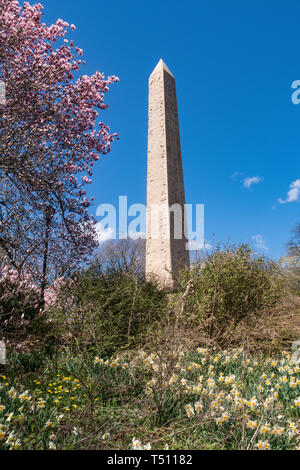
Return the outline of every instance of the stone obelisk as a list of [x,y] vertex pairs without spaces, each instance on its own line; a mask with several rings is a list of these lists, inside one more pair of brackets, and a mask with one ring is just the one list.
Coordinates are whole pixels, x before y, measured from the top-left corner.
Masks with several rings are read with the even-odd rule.
[[189,265],[190,261],[185,228],[186,219],[185,208],[185,196],[180,139],[175,78],[161,59],[152,73],[149,80],[149,114],[148,147],[147,203],[147,231],[146,254],[146,278],[155,280],[162,287],[173,290],[176,286],[175,276],[178,269]]

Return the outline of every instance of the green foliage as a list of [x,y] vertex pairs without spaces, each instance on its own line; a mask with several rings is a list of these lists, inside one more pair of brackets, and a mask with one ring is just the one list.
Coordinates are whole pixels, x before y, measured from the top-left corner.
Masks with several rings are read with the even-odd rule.
[[[144,350],[116,355],[106,360],[92,354],[62,355],[55,360],[47,358],[41,370],[33,368],[30,373],[16,377],[15,364],[21,365],[28,371],[22,353],[10,358],[6,373],[0,377],[0,449],[38,450],[57,449],[61,450],[72,449],[122,450],[131,449],[139,442],[153,449],[164,449],[166,444],[170,450],[185,449],[216,449],[239,450],[267,448],[274,450],[286,450],[299,449],[300,398],[299,394],[300,368],[291,359],[291,355],[285,352],[275,357],[258,357],[247,355],[243,349],[220,351],[198,348],[184,352],[180,349],[154,351],[147,354]],[[36,362],[36,357],[29,358],[30,352],[27,359],[31,363]]]
[[[154,449],[163,449],[166,445],[171,449],[252,449],[256,448],[289,449],[299,448],[300,393],[300,368],[292,363],[289,353],[270,358],[248,355],[245,350],[228,347],[219,352],[215,349],[195,348],[202,343],[202,330],[219,346],[222,334],[243,330],[243,320],[250,318],[256,322],[270,315],[286,293],[286,276],[281,266],[261,256],[256,256],[247,245],[219,248],[196,262],[191,270],[182,273],[180,289],[174,295],[159,291],[153,284],[146,282],[137,267],[138,254],[125,244],[119,245],[117,255],[112,245],[101,259],[72,279],[62,283],[55,304],[40,317],[46,326],[36,348],[27,347],[16,354],[10,353],[5,375],[0,378],[0,449],[115,449],[146,448],[148,441]],[[281,327],[286,336],[290,334],[287,323]],[[118,262],[121,251],[122,262]]]
[[16,376],[21,373],[24,374],[37,371],[41,369],[45,362],[45,350],[40,351],[36,350],[31,353],[22,352],[18,354],[13,354],[9,356],[10,370],[15,372]]
[[193,285],[193,290],[186,300],[186,315],[191,321],[202,324],[212,338],[229,324],[237,323],[241,320],[266,308],[272,308],[284,294],[285,286],[283,277],[278,266],[274,261],[268,260],[262,256],[255,256],[251,249],[248,245],[226,246],[223,251],[218,247],[215,251],[206,255],[195,263],[191,272],[187,271],[182,274],[182,285],[184,290],[190,280]]
[[74,282],[62,289],[56,306],[50,314],[52,319],[53,334],[60,338],[61,342],[72,350],[84,351],[93,349],[101,353],[109,355],[118,349],[127,347],[137,343],[146,332],[148,326],[157,319],[162,317],[166,307],[166,296],[153,285],[137,278],[133,274],[120,271],[105,273],[95,264],[86,272],[78,276]]

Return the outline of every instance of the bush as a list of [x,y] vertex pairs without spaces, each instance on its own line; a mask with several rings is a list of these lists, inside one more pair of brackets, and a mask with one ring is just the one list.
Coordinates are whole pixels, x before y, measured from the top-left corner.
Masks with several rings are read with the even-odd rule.
[[22,342],[24,347],[24,342],[30,333],[31,335],[43,337],[48,330],[45,312],[50,306],[54,304],[57,296],[56,291],[60,290],[60,284],[65,281],[59,277],[55,282],[53,286],[48,286],[44,292],[45,301],[42,306],[41,299],[41,291],[39,286],[34,277],[33,273],[28,270],[19,271],[14,267],[6,263],[0,270],[0,338],[3,337],[12,342]]
[[0,271],[0,329],[5,329],[5,333],[14,334],[21,329],[29,330],[33,326],[32,323],[38,316],[39,310],[39,302],[40,296],[39,291],[32,278],[30,272],[20,273],[14,268],[6,264]]
[[166,296],[153,285],[137,278],[133,274],[116,271],[110,274],[104,273],[99,265],[94,265],[87,271],[78,276],[76,280],[62,288],[55,306],[49,313],[53,328],[53,334],[59,337],[62,343],[78,351],[96,350],[102,354],[111,354],[119,348],[127,347],[137,343],[146,332],[148,326],[154,321],[162,316],[166,306]]
[[182,276],[182,285],[185,290],[188,282],[192,283],[193,289],[191,295],[187,296],[185,309],[187,318],[196,323],[200,322],[210,337],[216,337],[229,325],[236,324],[247,316],[254,314],[266,308],[273,307],[283,295],[285,290],[284,280],[278,265],[262,256],[256,256],[248,245],[226,246],[223,251],[218,247],[214,252],[205,255],[194,264],[191,273],[186,271]]

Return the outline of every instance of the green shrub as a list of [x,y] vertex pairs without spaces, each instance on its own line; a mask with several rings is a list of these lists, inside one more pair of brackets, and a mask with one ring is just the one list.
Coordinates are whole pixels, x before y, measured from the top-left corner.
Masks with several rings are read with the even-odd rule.
[[12,339],[18,338],[37,330],[37,325],[42,323],[39,313],[40,307],[40,294],[38,288],[32,279],[29,273],[20,273],[13,267],[6,265],[0,269],[0,337],[4,337]]
[[283,295],[285,288],[284,280],[279,267],[274,261],[269,260],[262,256],[256,256],[248,245],[226,246],[222,251],[219,246],[214,252],[205,255],[194,264],[191,272],[185,271],[182,276],[182,288],[186,288],[188,282],[192,280],[193,290],[186,300],[186,315],[193,321],[197,323],[201,322],[209,336],[213,337],[229,325],[238,322],[248,316],[266,308],[273,307]]
[[137,278],[132,274],[120,271],[109,274],[99,271],[98,266],[94,266],[81,275],[70,285],[62,289],[55,307],[50,313],[54,335],[59,336],[61,342],[74,350],[94,350],[104,355],[111,354],[118,349],[130,346],[137,343],[146,332],[148,326],[154,321],[161,317],[166,307],[166,296],[153,285]]

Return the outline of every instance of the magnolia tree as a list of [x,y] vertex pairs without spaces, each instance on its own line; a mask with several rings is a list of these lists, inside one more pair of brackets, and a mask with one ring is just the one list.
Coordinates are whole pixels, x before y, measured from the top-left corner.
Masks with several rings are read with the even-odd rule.
[[77,28],[60,19],[55,24],[48,26],[42,22],[42,4],[31,5],[25,1],[22,8],[17,0],[0,0],[0,83],[5,86],[5,99],[0,101],[0,248],[6,259],[18,272],[30,270],[39,287],[43,300],[48,278],[62,275],[91,253],[97,244],[94,219],[87,212],[92,201],[87,198],[84,187],[92,182],[93,168],[96,161],[110,151],[112,141],[117,137],[100,118],[99,113],[107,109],[104,98],[111,84],[119,80],[114,76],[106,78],[100,71],[91,76],[80,75],[79,71],[86,64],[82,59],[83,51],[66,37]]
[[[62,288],[69,287],[74,283],[71,279],[57,278],[52,285],[47,287],[44,292],[44,312],[40,308],[40,290],[32,276],[31,271],[26,269],[21,273],[11,266],[7,264],[0,270],[0,333],[3,326],[6,332],[24,327],[31,328],[35,319],[48,312],[51,307],[56,304],[57,300]],[[45,318],[46,322],[51,322],[51,316],[47,315]]]

